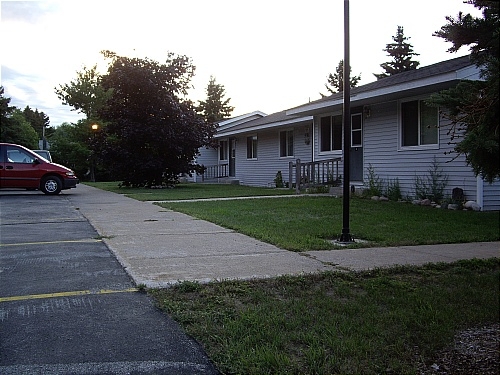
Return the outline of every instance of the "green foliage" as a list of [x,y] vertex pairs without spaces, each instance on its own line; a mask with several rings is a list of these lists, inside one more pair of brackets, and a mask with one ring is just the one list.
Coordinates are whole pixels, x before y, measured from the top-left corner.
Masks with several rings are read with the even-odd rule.
[[73,169],[78,177],[84,180],[90,168],[90,157],[92,152],[89,145],[91,135],[90,127],[87,121],[82,120],[75,124],[64,123],[55,129],[54,133],[51,138],[51,153],[54,161]]
[[410,38],[404,36],[404,31],[402,26],[398,26],[396,36],[392,37],[394,43],[387,44],[384,50],[388,53],[387,56],[392,57],[393,61],[386,62],[379,65],[385,70],[382,74],[373,74],[379,79],[394,75],[405,71],[414,70],[421,64],[417,61],[412,60],[412,56],[417,56],[420,54],[413,52],[413,46],[407,42]]
[[103,141],[100,145],[102,161],[115,178],[123,180],[124,185],[137,186],[155,186],[175,183],[181,173],[190,173],[195,170],[194,160],[199,148],[209,144],[215,130],[214,125],[206,123],[196,112],[192,102],[181,99],[186,93],[195,68],[188,57],[169,54],[164,65],[149,59],[130,58],[119,56],[112,52],[106,51],[104,56],[111,60],[107,74],[102,77],[101,83],[105,91],[112,90],[113,94],[108,100],[105,107],[98,112],[99,117],[108,123],[102,133]]
[[53,134],[54,130],[50,125],[50,121],[48,116],[43,112],[39,112],[38,109],[33,110],[27,105],[23,111],[23,114],[26,119],[34,129],[37,133],[38,139],[42,140],[44,136],[47,138]]
[[455,145],[454,150],[458,155],[462,154],[466,156],[466,161],[473,169],[475,174],[480,176],[491,183],[496,178],[500,177],[499,119],[500,115],[499,90],[499,43],[500,30],[499,13],[499,1],[472,0],[471,4],[483,11],[483,18],[477,18],[460,13],[456,19],[447,16],[448,23],[433,35],[440,37],[454,44],[448,51],[456,52],[463,46],[470,46],[471,58],[481,70],[481,74],[484,81],[462,81],[455,87],[432,96],[428,102],[432,105],[444,107],[443,116],[450,121],[450,143]]
[[436,158],[434,157],[433,161],[428,171],[428,175],[423,177],[421,176],[416,176],[414,181],[415,185],[415,194],[416,198],[423,199],[428,199],[432,200],[436,202],[440,202],[444,197],[444,190],[448,183],[448,175],[444,174]]
[[367,169],[368,184],[367,188],[363,190],[363,196],[381,196],[383,192],[383,188],[384,184],[383,180],[375,173],[375,169],[374,168],[370,163]]
[[58,97],[64,104],[69,105],[75,110],[84,114],[89,121],[98,120],[98,111],[103,108],[107,100],[112,94],[112,89],[106,89],[101,84],[102,78],[97,70],[97,64],[90,68],[84,67],[83,71],[77,72],[77,78],[68,84],[60,85],[55,90]]
[[278,171],[274,180],[276,188],[283,188],[284,186],[283,178],[282,176],[282,172],[280,171]]
[[387,184],[386,193],[387,198],[393,201],[398,201],[402,199],[402,195],[399,180],[398,178],[397,178],[393,180],[389,180]]
[[229,103],[231,99],[224,99],[225,93],[224,86],[216,83],[215,78],[212,75],[206,89],[207,99],[204,101],[200,101],[196,111],[201,114],[208,123],[215,123],[221,120],[229,117],[234,109]]
[[[344,61],[340,60],[338,65],[336,68],[336,72],[333,74],[330,73],[327,78],[327,84],[324,85],[330,94],[334,94],[338,92],[343,92],[344,88]],[[350,73],[350,87],[356,87],[358,83],[361,79],[361,75],[353,76]],[[350,72],[352,71],[351,67],[349,71]]]
[[12,143],[21,145],[31,149],[38,149],[38,137],[34,129],[26,119],[21,111],[15,107],[11,107],[12,109],[4,117],[3,112],[0,121],[1,121],[0,134],[0,142]]

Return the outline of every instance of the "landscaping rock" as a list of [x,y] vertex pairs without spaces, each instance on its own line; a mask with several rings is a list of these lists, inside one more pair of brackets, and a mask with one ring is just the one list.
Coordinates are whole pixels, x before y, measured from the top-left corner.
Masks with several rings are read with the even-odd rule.
[[415,205],[420,205],[421,203],[421,201],[417,199],[413,200],[412,199],[412,204]]
[[386,197],[383,196],[379,197],[379,201],[388,201],[390,200]]
[[468,201],[464,204],[464,208],[469,209],[467,210],[479,211],[481,210],[481,206],[480,208],[479,204],[474,201]]
[[431,200],[429,199],[424,199],[419,203],[423,206],[430,206],[431,204]]
[[371,200],[377,201],[380,200],[380,197],[378,196],[373,196],[372,195]]
[[458,204],[448,204],[448,209],[451,210],[458,210],[459,206]]

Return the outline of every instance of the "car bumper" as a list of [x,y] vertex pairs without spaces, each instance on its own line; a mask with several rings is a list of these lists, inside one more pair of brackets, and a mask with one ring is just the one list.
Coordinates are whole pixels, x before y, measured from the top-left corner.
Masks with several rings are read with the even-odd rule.
[[64,179],[63,184],[63,189],[68,189],[75,188],[78,183],[79,185],[79,179],[77,178],[74,178],[70,179]]

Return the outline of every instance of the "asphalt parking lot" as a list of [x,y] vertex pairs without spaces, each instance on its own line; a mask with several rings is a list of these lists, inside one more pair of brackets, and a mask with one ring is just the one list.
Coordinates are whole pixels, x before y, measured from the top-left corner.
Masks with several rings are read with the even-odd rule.
[[132,281],[89,223],[70,202],[67,197],[73,191],[66,191],[57,196],[47,196],[37,191],[0,191],[0,374],[217,374],[216,370],[197,343],[185,334],[175,322],[155,308],[151,298],[137,291]]

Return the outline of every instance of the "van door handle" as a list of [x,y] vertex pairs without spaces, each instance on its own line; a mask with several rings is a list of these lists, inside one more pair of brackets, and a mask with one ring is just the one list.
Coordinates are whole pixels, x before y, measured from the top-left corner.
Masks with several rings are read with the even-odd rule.
[[13,169],[13,166],[6,166],[5,169]]

